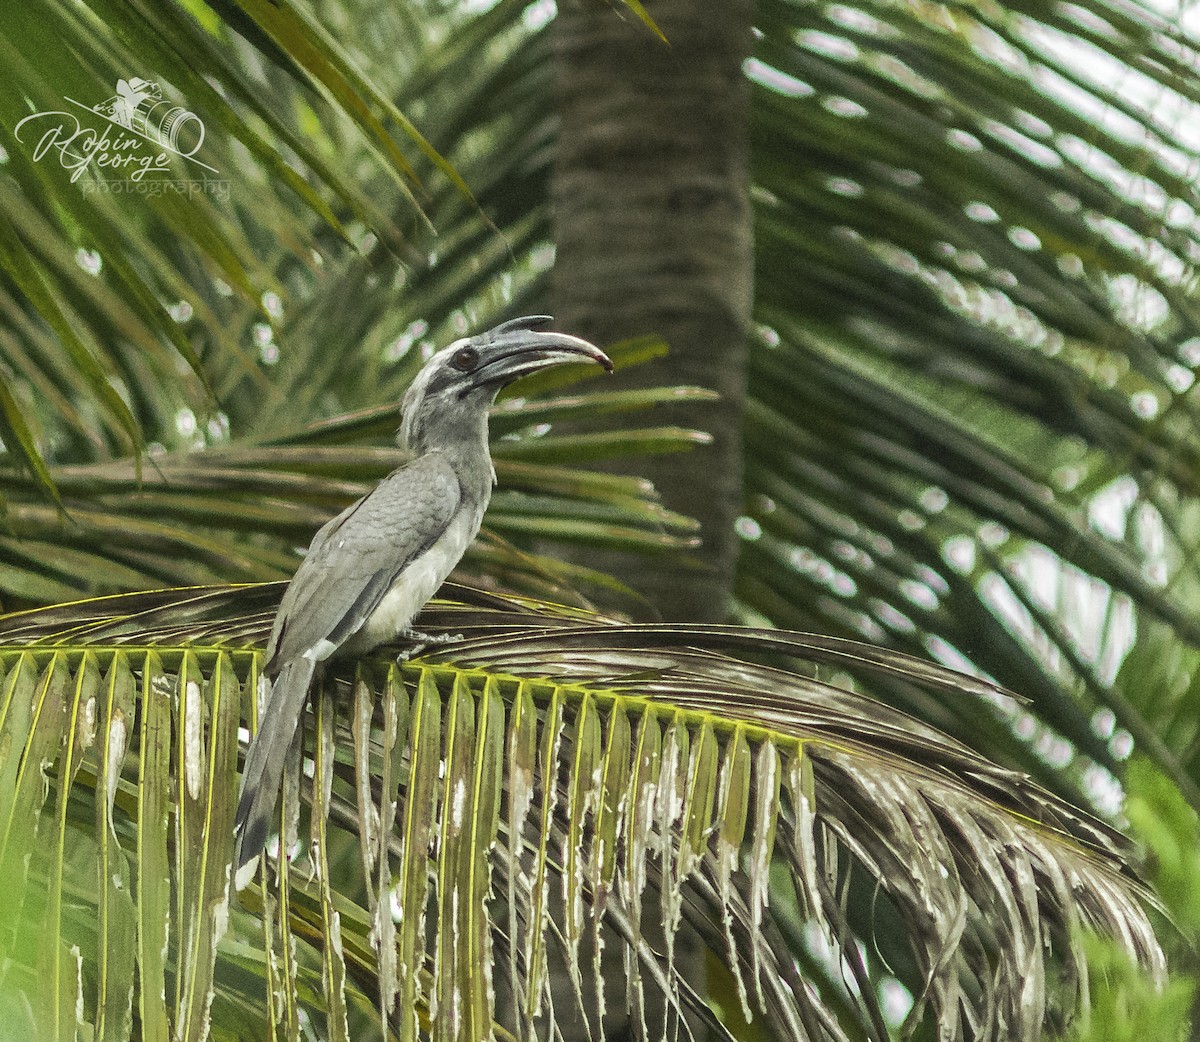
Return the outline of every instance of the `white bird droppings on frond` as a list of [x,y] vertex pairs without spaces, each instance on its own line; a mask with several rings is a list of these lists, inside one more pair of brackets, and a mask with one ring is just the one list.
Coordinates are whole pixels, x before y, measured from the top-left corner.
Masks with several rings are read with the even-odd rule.
[[194,801],[200,798],[205,762],[203,742],[203,703],[200,686],[196,681],[189,680],[185,683],[183,703],[184,753],[185,778],[189,797]]

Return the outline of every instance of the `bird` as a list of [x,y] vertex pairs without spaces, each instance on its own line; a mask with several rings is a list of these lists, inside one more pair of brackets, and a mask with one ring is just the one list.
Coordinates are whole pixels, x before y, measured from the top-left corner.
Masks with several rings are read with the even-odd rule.
[[273,682],[256,732],[248,748],[235,824],[235,865],[239,875],[265,848],[287,756],[316,673],[327,660],[362,655],[387,642],[403,639],[419,646],[437,640],[412,630],[413,619],[452,571],[478,533],[496,479],[488,441],[488,413],[499,391],[520,377],[558,364],[591,361],[612,372],[609,356],[584,339],[547,329],[554,319],[540,314],[509,320],[482,334],[457,340],[427,359],[402,398],[398,441],[413,457],[318,531],[284,593],[268,641],[264,674]]

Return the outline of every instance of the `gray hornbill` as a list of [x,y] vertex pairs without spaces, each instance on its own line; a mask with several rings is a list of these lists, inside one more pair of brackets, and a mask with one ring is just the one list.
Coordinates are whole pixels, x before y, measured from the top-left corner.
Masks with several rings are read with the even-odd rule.
[[242,867],[264,848],[284,766],[317,667],[329,658],[362,654],[391,639],[430,640],[410,630],[413,619],[450,573],[477,534],[495,479],[488,443],[487,414],[499,390],[517,378],[555,364],[591,360],[612,371],[609,357],[585,340],[544,329],[552,320],[545,315],[509,320],[484,334],[456,341],[430,358],[404,396],[399,440],[415,457],[319,530],[283,596],[269,640],[265,673],[273,682],[258,730],[248,750],[236,819],[237,867]]

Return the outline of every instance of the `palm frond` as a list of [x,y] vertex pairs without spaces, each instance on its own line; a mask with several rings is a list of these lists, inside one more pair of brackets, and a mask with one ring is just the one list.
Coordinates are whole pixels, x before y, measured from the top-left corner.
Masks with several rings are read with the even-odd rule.
[[[895,972],[915,997],[909,1027],[927,1021],[946,1038],[1035,1038],[1078,1006],[1085,966],[1081,927],[1106,931],[1155,975],[1164,965],[1120,836],[1020,775],[991,764],[969,748],[832,678],[888,678],[970,700],[1004,695],[990,685],[882,648],[787,631],[621,624],[574,610],[457,588],[461,601],[433,601],[419,625],[464,636],[410,663],[376,658],[329,677],[316,697],[281,800],[280,851],[237,898],[229,876],[238,725],[253,725],[263,692],[259,650],[280,586],[173,591],[106,598],[0,618],[0,737],[5,745],[0,806],[8,809],[0,855],[16,896],[4,906],[9,937],[49,921],[49,974],[15,961],[5,983],[26,993],[40,1027],[77,1010],[93,1026],[103,1014],[123,1038],[127,995],[141,1025],[168,1024],[182,1037],[290,1023],[317,1014],[330,1038],[394,1031],[400,1038],[488,1038],[496,1024],[522,1038],[542,1037],[565,1001],[595,1019],[603,1008],[603,944],[624,950],[627,988],[608,995],[637,1012],[661,988],[671,1021],[700,1001],[676,970],[673,948],[686,925],[730,968],[739,1004],[777,1038],[886,1038],[874,987]],[[849,891],[874,888],[873,917],[855,922],[845,905]],[[552,965],[564,966],[574,995],[550,991]],[[99,956],[133,935],[139,959]],[[796,977],[816,952],[831,976]],[[87,858],[63,856],[68,842],[92,849]]]
[[[360,219],[397,249],[408,249],[395,227],[355,185],[355,175],[298,134],[294,111],[323,102],[358,125],[375,147],[386,151],[395,190],[412,198],[409,164],[383,119],[449,169],[366,76],[350,75],[340,48],[316,25],[289,8],[267,28],[268,38],[302,59],[286,66],[297,78],[277,95],[254,84],[220,41],[221,32],[181,6],[98,2],[67,9],[49,3],[7,12],[2,50],[14,74],[14,87],[0,107],[0,145],[4,149],[2,255],[5,272],[0,303],[14,334],[4,345],[6,363],[52,392],[46,399],[68,425],[84,400],[102,424],[107,453],[139,449],[154,406],[121,395],[113,381],[144,395],[161,382],[163,402],[198,406],[211,391],[209,368],[171,303],[184,300],[189,316],[200,306],[215,334],[221,304],[197,284],[202,271],[209,287],[214,277],[260,312],[262,295],[284,289],[248,242],[259,231],[291,246],[292,255],[306,258],[320,247],[313,233],[314,218],[346,236],[343,220]],[[143,192],[123,207],[96,164],[71,170],[35,149],[41,125],[21,126],[33,114],[100,102],[131,69],[152,70],[201,121],[222,132],[208,136],[207,166],[221,186],[220,170],[236,169],[260,182],[254,230],[210,201],[211,192]],[[12,450],[46,486],[50,484],[41,461],[54,447],[31,437],[8,439]],[[217,334],[207,346],[236,365],[253,368],[244,349]],[[177,159],[171,175],[189,183],[195,169]],[[179,362],[190,372],[191,382],[179,385]],[[346,211],[340,220],[329,203],[333,196]]]
[[[206,448],[157,454],[145,463],[133,458],[49,468],[60,504],[48,505],[36,480],[0,470],[7,497],[8,530],[0,539],[6,559],[0,571],[0,593],[19,603],[67,600],[82,593],[170,584],[199,584],[223,578],[250,581],[286,577],[294,568],[293,547],[307,543],[314,530],[406,460],[402,450],[384,446],[400,423],[395,403],[299,425],[258,441],[218,442]],[[544,554],[521,551],[535,536],[553,541],[584,542],[642,554],[677,553],[695,546],[694,523],[665,509],[647,481],[585,470],[581,465],[599,460],[684,451],[706,439],[701,432],[661,427],[609,426],[612,417],[635,417],[661,401],[711,401],[711,393],[699,388],[656,388],[634,394],[581,389],[567,395],[561,385],[575,375],[567,372],[555,383],[528,386],[529,394],[558,390],[556,397],[509,397],[494,410],[495,466],[501,484],[486,519],[486,540],[477,544],[463,567],[466,576],[495,578],[511,588],[563,596],[571,586],[616,585]],[[637,363],[648,354],[645,342],[614,347],[620,365]],[[575,434],[556,434],[552,426],[566,422]],[[591,433],[597,421],[608,429]]]

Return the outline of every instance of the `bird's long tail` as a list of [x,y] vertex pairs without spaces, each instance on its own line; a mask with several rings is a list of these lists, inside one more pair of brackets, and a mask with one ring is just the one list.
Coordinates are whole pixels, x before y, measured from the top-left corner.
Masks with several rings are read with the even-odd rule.
[[315,661],[302,657],[287,662],[276,677],[256,734],[247,753],[241,795],[235,819],[236,852],[235,869],[239,869],[262,851],[268,838],[273,813],[280,790],[285,759],[301,717],[315,668]]

